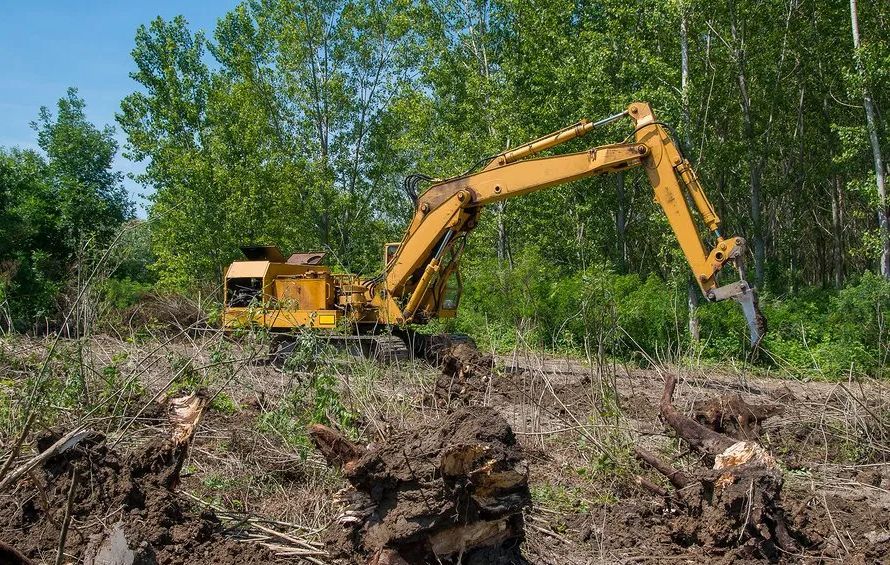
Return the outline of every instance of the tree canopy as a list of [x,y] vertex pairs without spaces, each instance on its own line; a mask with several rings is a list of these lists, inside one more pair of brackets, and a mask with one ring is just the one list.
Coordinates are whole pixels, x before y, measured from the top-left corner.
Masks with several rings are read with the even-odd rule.
[[[155,188],[151,210],[160,279],[178,287],[218,278],[220,267],[237,255],[238,244],[275,242],[287,249],[326,248],[347,268],[368,271],[379,267],[379,243],[398,234],[409,209],[399,178],[417,170],[438,177],[461,173],[479,158],[587,117],[596,118],[619,111],[633,100],[649,100],[663,120],[676,126],[727,223],[751,242],[758,284],[779,291],[812,284],[840,286],[846,278],[878,265],[877,199],[860,90],[867,84],[878,108],[886,107],[887,14],[878,3],[859,6],[863,46],[854,50],[847,7],[834,2],[692,1],[583,2],[360,0],[257,0],[243,3],[220,19],[211,37],[191,32],[185,19],[157,20],[137,31],[134,53],[140,90],[125,98],[119,120],[129,139],[128,155],[149,161],[143,181]],[[561,269],[573,270],[605,260],[625,271],[672,273],[677,259],[641,176],[596,179],[511,202],[494,210],[480,231],[478,251],[510,259],[531,245]],[[620,141],[628,128],[615,126],[593,135],[586,144]],[[880,121],[879,139],[886,140],[886,120]]]

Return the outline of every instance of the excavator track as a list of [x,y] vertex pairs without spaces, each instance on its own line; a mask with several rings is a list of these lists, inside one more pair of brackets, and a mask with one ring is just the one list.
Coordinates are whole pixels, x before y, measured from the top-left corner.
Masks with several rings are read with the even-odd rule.
[[475,348],[475,342],[467,334],[442,334],[428,335],[409,330],[394,328],[392,333],[346,335],[331,335],[310,338],[292,334],[280,334],[275,336],[270,347],[269,362],[277,367],[283,368],[290,357],[300,350],[308,340],[312,340],[312,346],[320,349],[328,347],[353,357],[369,359],[386,364],[407,362],[418,359],[426,360],[433,364],[437,364],[443,351],[458,343],[471,343]]

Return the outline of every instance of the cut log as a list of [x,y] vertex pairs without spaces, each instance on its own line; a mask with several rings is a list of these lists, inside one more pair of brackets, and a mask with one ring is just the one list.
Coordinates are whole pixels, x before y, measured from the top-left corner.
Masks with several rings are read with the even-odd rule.
[[689,483],[688,477],[683,473],[650,452],[638,447],[634,451],[636,457],[648,465],[652,467],[665,476],[674,487],[679,490],[685,488]]

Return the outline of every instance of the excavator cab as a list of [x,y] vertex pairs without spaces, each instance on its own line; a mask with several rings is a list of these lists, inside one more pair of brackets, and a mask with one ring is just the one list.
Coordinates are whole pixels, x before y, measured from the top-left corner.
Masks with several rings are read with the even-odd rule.
[[439,317],[455,317],[462,292],[462,283],[459,271],[454,271],[448,278],[445,283],[441,296],[440,301]]

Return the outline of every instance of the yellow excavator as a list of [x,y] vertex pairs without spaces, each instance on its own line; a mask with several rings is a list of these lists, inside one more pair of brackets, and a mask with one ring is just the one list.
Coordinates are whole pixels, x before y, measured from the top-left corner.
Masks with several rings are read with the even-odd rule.
[[[720,219],[704,192],[696,174],[666,124],[657,120],[648,103],[636,102],[620,113],[595,122],[583,121],[485,160],[467,174],[439,181],[415,174],[405,180],[415,202],[415,213],[401,241],[384,245],[384,270],[372,277],[335,273],[324,264],[324,253],[296,253],[286,259],[275,246],[244,247],[245,260],[232,262],[225,275],[224,329],[231,330],[257,324],[284,335],[300,328],[319,328],[372,356],[387,336],[399,338],[414,352],[426,347],[422,337],[407,329],[409,324],[422,324],[432,319],[455,317],[461,294],[460,259],[468,235],[477,226],[482,210],[490,204],[587,177],[643,167],[702,293],[708,301],[736,300],[746,316],[752,346],[757,346],[766,331],[765,320],[759,311],[755,289],[746,282],[744,266],[745,242],[741,237],[725,236],[720,232]],[[627,116],[635,127],[625,142],[601,146],[581,152],[534,158],[537,154]],[[716,275],[730,262],[737,268],[740,280],[720,287]],[[701,237],[691,207],[713,237],[713,245],[709,250]],[[421,180],[433,183],[418,197],[416,187]]]

